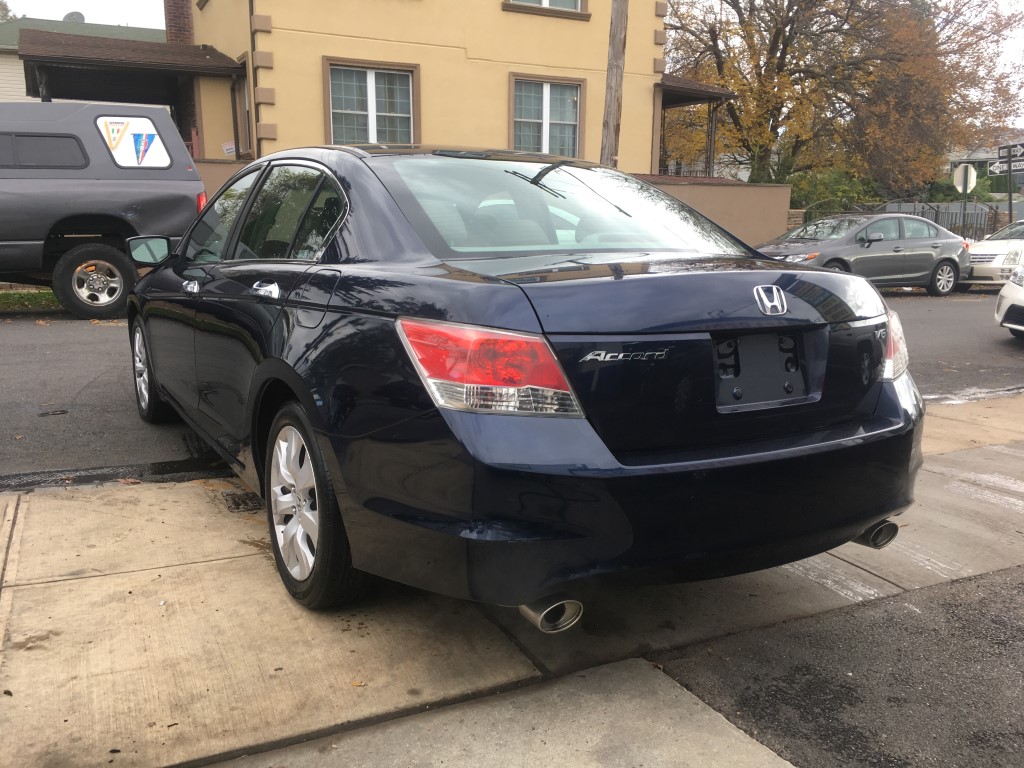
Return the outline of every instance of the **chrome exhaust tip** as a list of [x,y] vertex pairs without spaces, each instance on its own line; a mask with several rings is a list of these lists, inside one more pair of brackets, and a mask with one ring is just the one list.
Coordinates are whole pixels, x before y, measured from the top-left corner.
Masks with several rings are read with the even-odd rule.
[[894,522],[890,520],[883,520],[871,526],[854,539],[856,543],[876,549],[880,549],[885,547],[895,539],[899,531],[899,526]]
[[583,612],[582,603],[576,600],[570,599],[563,595],[551,595],[530,603],[517,606],[521,615],[542,632],[550,634],[567,630],[576,624],[582,616]]

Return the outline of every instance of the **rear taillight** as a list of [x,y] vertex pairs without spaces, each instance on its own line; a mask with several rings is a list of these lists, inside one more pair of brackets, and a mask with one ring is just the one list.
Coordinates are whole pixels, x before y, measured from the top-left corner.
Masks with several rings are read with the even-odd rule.
[[197,195],[197,212],[201,212],[205,207],[207,203],[207,195],[205,190]]
[[907,345],[901,323],[896,312],[888,309],[887,314],[888,324],[886,349],[882,379],[890,381],[900,377],[907,371],[909,360]]
[[582,410],[559,364],[546,340],[538,335],[508,332],[479,327],[403,318],[397,321],[400,336],[435,404],[442,407],[473,412],[582,417]]

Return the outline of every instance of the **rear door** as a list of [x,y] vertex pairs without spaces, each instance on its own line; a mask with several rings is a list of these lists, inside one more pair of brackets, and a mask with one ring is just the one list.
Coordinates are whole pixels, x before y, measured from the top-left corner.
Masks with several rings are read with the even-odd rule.
[[942,250],[943,243],[939,238],[939,232],[936,227],[922,220],[908,218],[902,220],[906,250],[904,254],[904,279],[922,283],[927,281]]
[[196,369],[200,411],[211,434],[233,455],[238,455],[241,441],[248,435],[247,415],[251,384],[257,365],[276,352],[272,330],[289,295],[306,280],[306,273],[319,257],[324,239],[341,214],[340,192],[321,166],[300,161],[286,161],[271,166],[241,223],[230,257],[209,268],[200,293],[196,322]]
[[[859,247],[856,255],[851,261],[853,272],[880,284],[899,281],[902,277],[905,248],[898,218],[892,217],[874,220],[856,234],[855,241]],[[882,235],[883,240],[871,242],[870,235]]]

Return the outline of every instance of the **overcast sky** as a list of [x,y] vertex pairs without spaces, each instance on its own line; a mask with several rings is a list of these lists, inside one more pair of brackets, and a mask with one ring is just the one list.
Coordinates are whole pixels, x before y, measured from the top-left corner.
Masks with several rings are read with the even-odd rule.
[[26,15],[33,18],[61,20],[69,12],[78,11],[84,14],[86,22],[104,24],[164,29],[163,0],[5,0],[14,15]]

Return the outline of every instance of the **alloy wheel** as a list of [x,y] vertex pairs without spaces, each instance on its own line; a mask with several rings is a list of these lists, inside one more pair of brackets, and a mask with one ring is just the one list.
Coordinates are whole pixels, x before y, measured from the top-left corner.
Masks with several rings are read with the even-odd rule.
[[310,577],[315,561],[319,527],[319,510],[315,476],[311,456],[300,432],[292,426],[286,425],[278,433],[275,439],[270,470],[270,499],[273,527],[281,559],[291,576],[299,582]]
[[939,266],[936,272],[935,279],[935,284],[938,291],[943,294],[948,293],[953,290],[956,280],[956,274],[951,266],[945,264]]
[[141,326],[135,326],[132,344],[134,373],[137,395],[140,407],[143,411],[148,408],[150,396],[149,391],[149,377],[148,358],[145,341]]

